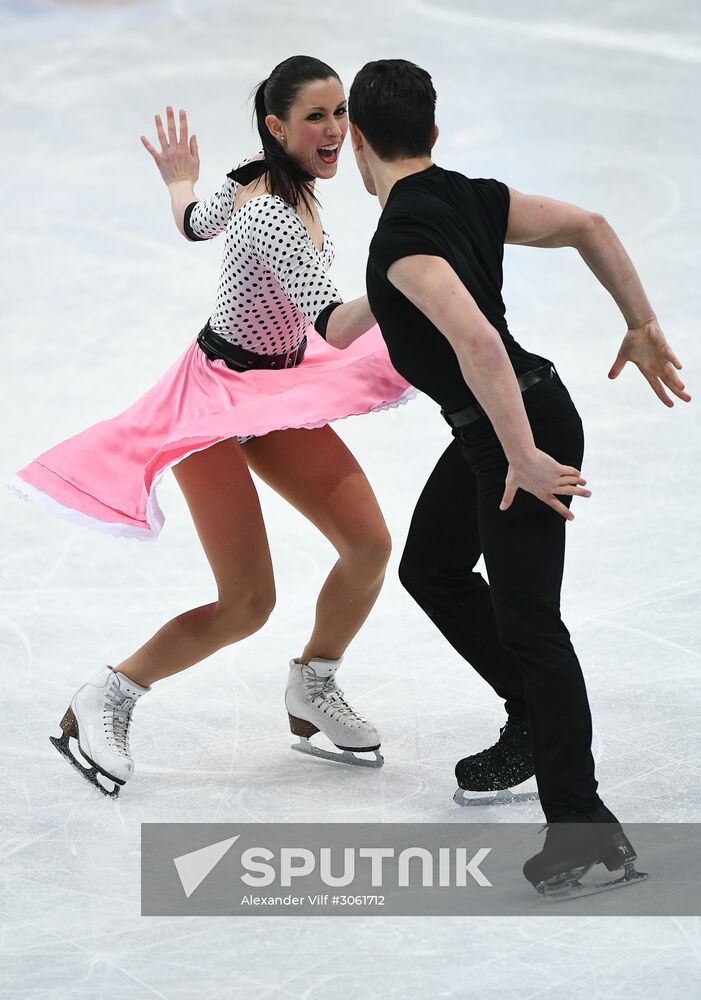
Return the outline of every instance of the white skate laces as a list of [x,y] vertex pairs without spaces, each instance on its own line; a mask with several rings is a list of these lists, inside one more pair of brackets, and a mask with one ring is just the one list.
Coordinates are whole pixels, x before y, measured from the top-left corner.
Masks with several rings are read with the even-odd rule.
[[342,691],[337,687],[334,674],[327,677],[319,677],[312,666],[300,664],[305,689],[311,705],[346,727],[357,728],[368,724],[366,719],[361,716],[346,702]]
[[118,680],[109,680],[104,698],[102,715],[103,727],[106,741],[112,750],[126,759],[131,759],[129,748],[129,728],[135,703],[135,699],[122,692]]

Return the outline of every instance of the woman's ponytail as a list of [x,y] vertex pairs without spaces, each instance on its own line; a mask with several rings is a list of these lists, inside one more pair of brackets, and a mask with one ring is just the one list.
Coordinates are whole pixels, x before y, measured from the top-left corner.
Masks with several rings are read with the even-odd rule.
[[267,79],[259,84],[255,91],[254,104],[256,122],[263,146],[264,153],[268,154],[269,150],[270,142],[273,138],[265,122],[268,113],[266,109],[265,100],[265,89],[268,82]]

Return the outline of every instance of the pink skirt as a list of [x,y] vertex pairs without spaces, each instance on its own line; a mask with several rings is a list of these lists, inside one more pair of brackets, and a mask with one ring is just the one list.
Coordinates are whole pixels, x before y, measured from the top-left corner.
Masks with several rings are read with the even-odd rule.
[[301,365],[285,370],[233,371],[221,360],[209,361],[195,340],[160,380],[121,415],[98,423],[49,450],[8,480],[7,485],[25,499],[41,502],[68,519],[121,536],[155,540],[165,521],[155,493],[165,471],[189,455],[229,438],[264,435],[272,431],[293,428],[317,428],[335,420],[398,406],[417,393],[394,369],[377,326],[344,351],[335,350],[310,328],[306,355]]

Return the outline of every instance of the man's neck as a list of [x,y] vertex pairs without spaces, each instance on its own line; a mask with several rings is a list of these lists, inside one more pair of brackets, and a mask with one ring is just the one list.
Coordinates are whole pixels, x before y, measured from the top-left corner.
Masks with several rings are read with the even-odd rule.
[[384,208],[391,190],[395,183],[403,178],[423,171],[434,165],[430,156],[422,156],[422,157],[392,161],[385,161],[376,159],[372,166],[372,171],[378,198],[382,207]]

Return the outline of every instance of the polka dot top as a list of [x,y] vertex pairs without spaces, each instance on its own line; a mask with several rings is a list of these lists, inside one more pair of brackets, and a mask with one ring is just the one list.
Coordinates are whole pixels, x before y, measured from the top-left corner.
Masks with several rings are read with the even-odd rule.
[[267,194],[253,197],[233,212],[237,182],[228,176],[221,190],[206,200],[195,201],[185,212],[184,229],[189,239],[198,241],[212,238],[225,231],[225,247],[215,308],[210,319],[210,327],[223,338],[248,350],[262,354],[282,354],[297,348],[308,328],[330,302],[342,302],[341,297],[327,273],[334,259],[334,245],[325,231],[323,249],[319,251],[295,210],[280,197]]

